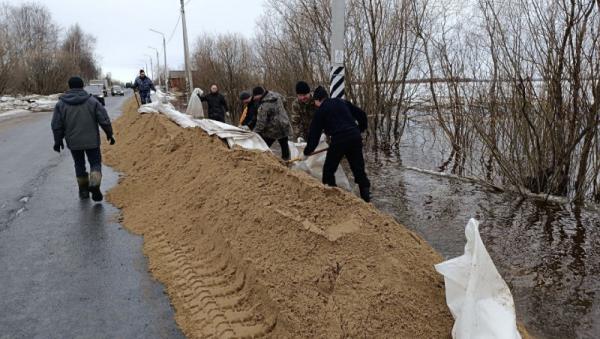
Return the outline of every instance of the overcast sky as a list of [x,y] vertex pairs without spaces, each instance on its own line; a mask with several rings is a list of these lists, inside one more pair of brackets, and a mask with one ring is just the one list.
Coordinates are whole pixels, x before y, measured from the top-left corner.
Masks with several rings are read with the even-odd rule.
[[[78,22],[85,32],[92,34],[97,38],[96,52],[104,73],[111,72],[115,80],[132,81],[138,70],[143,67],[148,59],[144,54],[152,55],[155,63],[156,53],[147,46],[153,46],[159,49],[161,64],[163,63],[162,40],[160,35],[150,32],[149,27],[164,33],[169,38],[178,20],[180,12],[180,0],[33,0],[48,7],[55,21],[65,29]],[[239,32],[249,37],[253,36],[256,21],[263,11],[263,0],[190,0],[186,7],[186,14],[190,46],[192,50],[196,36],[204,32],[213,33]],[[180,22],[167,48],[167,57],[170,69],[181,69],[183,65],[183,38]],[[32,0],[8,0],[7,3],[18,5]]]

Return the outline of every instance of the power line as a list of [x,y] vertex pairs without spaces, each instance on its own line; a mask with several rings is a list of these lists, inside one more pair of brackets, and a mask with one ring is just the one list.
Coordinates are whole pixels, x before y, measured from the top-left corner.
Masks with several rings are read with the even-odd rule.
[[167,44],[169,44],[174,36],[175,33],[178,27],[181,20],[181,14],[179,14],[177,22],[171,33],[169,38],[167,42]]

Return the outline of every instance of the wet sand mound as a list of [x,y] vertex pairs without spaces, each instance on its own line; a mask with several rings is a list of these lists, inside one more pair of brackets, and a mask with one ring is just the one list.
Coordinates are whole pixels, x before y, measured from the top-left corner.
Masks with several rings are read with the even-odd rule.
[[443,280],[432,267],[443,259],[415,234],[355,196],[336,188],[327,188],[303,173],[290,171],[272,155],[241,150],[230,150],[218,139],[209,137],[198,129],[182,129],[161,115],[138,115],[130,102],[122,117],[115,122],[117,145],[104,149],[107,163],[124,173],[119,185],[109,193],[109,199],[122,210],[125,227],[144,236],[144,247],[153,275],[165,285],[176,311],[176,321],[188,337],[254,337],[266,335],[274,337],[358,337],[447,338],[451,334],[452,318],[445,304]]

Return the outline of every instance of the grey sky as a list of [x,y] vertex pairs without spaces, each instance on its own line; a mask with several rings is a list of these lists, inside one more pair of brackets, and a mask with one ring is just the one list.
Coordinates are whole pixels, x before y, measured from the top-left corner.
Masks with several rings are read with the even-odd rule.
[[[169,38],[177,21],[180,11],[179,0],[84,0],[37,0],[50,9],[54,20],[65,29],[78,22],[84,30],[97,38],[96,54],[98,55],[103,72],[112,72],[113,78],[125,81],[133,80],[138,70],[148,59],[144,54],[152,55],[155,63],[156,53],[147,46],[153,46],[159,49],[162,65],[162,38],[157,34],[150,32],[148,28],[153,28],[164,33]],[[238,32],[249,37],[253,36],[256,21],[263,11],[263,0],[190,0],[186,8],[186,14],[190,44],[192,49],[196,37],[202,33],[215,33]],[[171,41],[167,46],[167,57],[170,69],[180,69],[183,64],[183,41],[180,23]],[[11,4],[21,4],[33,0],[7,0]]]

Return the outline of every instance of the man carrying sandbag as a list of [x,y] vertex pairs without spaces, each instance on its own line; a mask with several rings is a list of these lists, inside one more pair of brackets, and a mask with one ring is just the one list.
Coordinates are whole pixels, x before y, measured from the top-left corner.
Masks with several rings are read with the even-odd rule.
[[[85,91],[83,80],[78,77],[73,77],[68,80],[69,90],[60,97],[55,107],[51,125],[54,137],[54,151],[59,152],[64,148],[63,139],[65,139],[74,161],[76,176],[79,188],[79,199],[88,199],[91,191],[93,201],[101,201],[103,197],[100,187],[102,177],[101,166],[100,135],[98,125],[103,129],[111,146],[115,143],[110,119],[104,106],[93,96]],[[85,159],[86,155],[90,166],[90,172],[89,177],[86,169]]]
[[359,186],[361,199],[370,203],[370,184],[365,171],[365,165],[362,150],[363,145],[361,133],[367,130],[368,124],[366,113],[362,110],[348,101],[336,98],[329,98],[327,91],[320,85],[314,91],[313,97],[318,108],[311,123],[307,143],[304,152],[305,157],[311,155],[318,145],[323,131],[331,140],[323,168],[322,183],[331,186],[336,186],[335,173],[343,157],[347,158],[356,182]]

